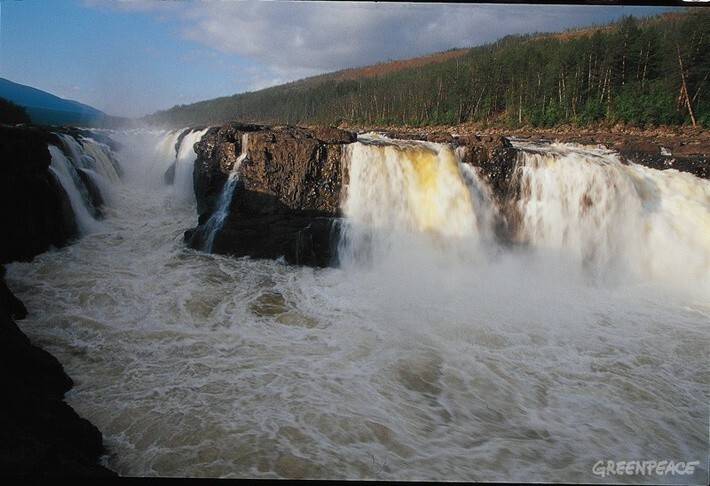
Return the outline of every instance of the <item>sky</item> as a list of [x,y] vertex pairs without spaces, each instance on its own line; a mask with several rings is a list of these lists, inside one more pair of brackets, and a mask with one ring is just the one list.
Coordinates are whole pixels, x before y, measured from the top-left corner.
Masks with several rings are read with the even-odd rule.
[[607,23],[624,15],[646,16],[659,13],[669,7],[618,5],[486,3],[360,2],[228,0],[0,0],[0,77],[90,105],[114,116],[138,117],[178,105],[255,90],[327,72],[488,43],[509,34],[559,31],[571,28]]

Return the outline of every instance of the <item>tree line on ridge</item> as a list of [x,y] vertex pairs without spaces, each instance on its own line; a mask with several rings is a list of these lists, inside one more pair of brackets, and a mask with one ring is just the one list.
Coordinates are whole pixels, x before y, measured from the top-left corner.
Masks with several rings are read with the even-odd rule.
[[677,125],[710,126],[710,101],[707,85],[710,68],[710,10],[689,9],[682,13],[671,13],[645,18],[625,17],[611,24],[561,33],[507,36],[493,43],[460,51],[423,65],[399,61],[402,67],[373,74],[363,69],[346,70],[256,91],[171,108],[146,117],[152,123],[175,126],[218,124],[233,120],[272,124],[298,124],[405,125],[409,126],[450,125],[473,122],[482,126],[523,127],[585,126],[596,123],[640,126]]

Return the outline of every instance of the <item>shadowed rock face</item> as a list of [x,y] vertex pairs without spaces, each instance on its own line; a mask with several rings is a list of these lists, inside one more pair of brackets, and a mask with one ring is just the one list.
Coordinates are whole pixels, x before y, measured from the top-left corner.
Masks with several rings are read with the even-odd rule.
[[[105,453],[101,431],[80,416],[64,401],[64,395],[74,384],[56,358],[49,353],[33,345],[14,321],[26,317],[27,309],[10,291],[4,281],[4,267],[0,265],[0,387],[2,391],[0,402],[0,476],[26,477],[49,476],[116,476],[113,472],[99,465],[100,456]],[[67,133],[76,137],[79,131],[54,127],[20,127],[0,126],[0,263],[30,259],[54,246],[63,246],[78,234],[74,213],[65,190],[49,169],[51,158],[48,145],[63,146],[55,132]],[[100,193],[88,175],[80,171],[97,212],[102,201]]]
[[[193,248],[203,249],[207,235],[205,224],[215,209],[222,189],[240,154],[247,152],[239,167],[239,177],[229,207],[229,215],[221,229],[217,230],[211,252],[258,258],[284,258],[291,263],[319,266],[328,266],[334,257],[337,240],[340,196],[347,177],[342,158],[342,145],[355,141],[356,134],[329,127],[310,129],[288,126],[266,127],[255,125],[231,124],[209,130],[195,147],[197,155],[193,176],[199,216],[199,225],[185,233],[186,242]],[[242,136],[247,133],[247,147],[242,147]]]
[[54,246],[59,247],[64,245],[78,233],[74,216],[66,193],[60,184],[48,169],[51,162],[48,144],[61,145],[59,138],[46,130],[14,127],[0,127],[0,227],[3,235],[0,239],[0,262],[4,263],[17,260],[28,260]]
[[195,144],[194,149],[197,155],[194,165],[193,176],[193,186],[197,203],[197,211],[200,216],[213,212],[221,191],[236,160],[237,156],[241,151],[241,144],[242,134],[266,129],[266,127],[258,125],[240,124],[235,123],[218,127],[211,127],[199,142]]
[[0,476],[36,477],[41,476],[116,476],[113,472],[99,465],[100,456],[105,453],[101,432],[87,420],[80,417],[63,399],[64,395],[74,384],[56,358],[47,352],[33,345],[17,326],[14,319],[23,319],[27,313],[25,306],[11,293],[4,281],[4,267],[0,267],[0,351],[0,387],[2,391],[0,402]]

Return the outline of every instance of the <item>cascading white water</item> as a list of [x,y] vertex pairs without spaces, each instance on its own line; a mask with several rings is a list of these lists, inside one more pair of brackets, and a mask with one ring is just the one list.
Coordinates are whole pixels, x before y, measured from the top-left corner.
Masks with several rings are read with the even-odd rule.
[[[459,163],[459,167],[464,181],[469,190],[474,212],[475,212],[479,237],[488,242],[492,242],[494,235],[494,229],[500,217],[500,212],[495,202],[492,189],[479,175],[475,168],[467,164]],[[464,153],[457,153],[457,160],[462,159]]]
[[[489,235],[495,212],[490,191],[472,168],[458,164],[455,153],[440,145],[409,142],[356,143],[348,148],[350,181],[343,207],[348,219],[342,268],[316,269],[214,255],[185,248],[182,232],[195,224],[195,205],[163,182],[163,173],[175,159],[173,134],[164,132],[112,134],[125,143],[119,159],[126,174],[106,212],[102,228],[69,247],[8,266],[7,282],[31,311],[20,325],[32,340],[57,356],[76,384],[65,400],[101,429],[109,450],[107,465],[123,476],[356,479],[462,481],[597,482],[592,468],[600,460],[698,461],[694,475],[616,476],[622,482],[705,484],[708,478],[707,350],[710,333],[710,304],[705,296],[668,294],[662,278],[633,283],[591,283],[573,271],[575,259],[558,256],[577,247],[553,238],[554,229],[528,234],[529,246],[499,247]],[[661,200],[647,216],[651,230],[658,222],[704,221],[705,183],[649,172]],[[551,177],[539,200],[565,201],[544,196],[561,184]],[[614,236],[613,224],[599,219],[600,229]],[[681,213],[682,219],[665,218],[666,211]],[[157,148],[171,145],[162,158]]]
[[593,274],[607,279],[658,280],[707,296],[710,292],[710,182],[673,170],[660,171],[633,164],[622,164],[617,155],[606,149],[557,144],[542,147],[521,143],[515,143],[521,149],[519,181],[522,195],[518,206],[522,219],[520,238],[528,245],[557,249]]
[[64,149],[68,154],[68,158],[78,167],[87,168],[91,166],[91,162],[88,154],[84,151],[83,147],[75,138],[68,134],[58,133],[57,135],[61,141]]
[[179,129],[170,131],[155,138],[155,148],[156,164],[162,168],[163,172],[168,169],[169,166],[176,161],[179,147],[176,150],[176,145],[182,133],[189,129]]
[[73,210],[79,231],[82,235],[96,230],[99,226],[98,222],[91,213],[90,201],[87,190],[80,178],[77,172],[80,168],[75,167],[71,160],[66,157],[59,148],[50,144],[49,149],[51,157],[51,163],[49,169],[57,178],[66,192]]
[[175,168],[175,183],[176,189],[179,193],[189,195],[194,199],[193,186],[193,166],[196,156],[193,147],[196,142],[200,140],[207,130],[192,130],[182,139],[175,158],[176,165]]
[[[566,144],[538,145],[515,141],[515,146],[521,150],[515,183],[520,184],[520,200],[516,202],[520,221],[515,239],[534,250],[547,253],[548,257],[558,260],[557,265],[607,283],[653,281],[702,297],[710,294],[710,186],[707,180],[673,170],[661,171],[621,162],[615,153],[607,149]],[[341,261],[360,265],[382,253],[385,261],[402,258],[402,253],[426,254],[428,259],[445,247],[444,258],[457,265],[459,258],[474,260],[481,249],[476,245],[465,247],[463,240],[486,238],[491,244],[494,224],[499,214],[490,189],[480,178],[473,167],[457,162],[460,158],[449,148],[438,144],[371,139],[348,147],[350,181],[343,207],[347,220],[345,236],[341,250]]]
[[92,139],[84,137],[82,138],[83,150],[89,157],[93,159],[93,168],[108,182],[112,184],[117,184],[120,180],[114,155],[109,147]]
[[235,162],[220,194],[217,205],[213,213],[205,224],[205,233],[206,235],[202,250],[210,252],[212,251],[217,231],[222,227],[229,212],[229,208],[232,200],[232,196],[238,180],[239,172],[239,167],[248,154],[248,133],[243,133],[241,141],[241,152]]
[[[73,210],[80,234],[85,234],[99,229],[100,225],[96,218],[100,215],[100,208],[96,207],[98,203],[103,204],[109,202],[112,191],[112,185],[120,180],[118,173],[109,148],[83,136],[81,143],[68,134],[56,133],[64,150],[54,145],[48,145],[51,157],[50,171],[55,175],[66,192]],[[91,190],[98,190],[99,194],[91,195]],[[85,181],[81,176],[90,178]]]
[[148,190],[161,188],[166,184],[165,179],[166,172],[170,171],[172,166],[174,175],[170,190],[170,203],[186,207],[194,208],[195,199],[193,189],[192,173],[196,156],[193,146],[206,133],[207,129],[199,130],[186,128],[177,130],[157,130],[137,129],[124,132],[115,132],[110,135],[124,145],[120,155],[126,163],[123,167],[125,169],[127,182],[140,186]]
[[[343,240],[339,252],[340,261],[347,266],[367,265],[374,260],[391,259],[403,251],[424,251],[431,245],[444,244],[451,239],[472,241],[478,236],[477,215],[472,204],[471,194],[461,172],[455,151],[444,145],[420,142],[389,142],[361,137],[361,141],[346,147],[345,158],[349,162],[347,196],[342,205],[346,221]],[[469,178],[475,179],[475,172],[469,172]]]

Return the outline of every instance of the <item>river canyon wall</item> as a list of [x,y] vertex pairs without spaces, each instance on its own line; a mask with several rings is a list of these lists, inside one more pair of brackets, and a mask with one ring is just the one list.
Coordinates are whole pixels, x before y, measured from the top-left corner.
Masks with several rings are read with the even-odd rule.
[[[113,472],[100,465],[100,458],[105,452],[102,434],[93,424],[78,415],[64,400],[64,395],[73,387],[73,382],[53,355],[32,344],[15,322],[26,317],[28,311],[7,286],[4,279],[4,265],[0,277],[0,379],[3,395],[0,405],[0,476],[114,476]],[[95,180],[96,168],[61,165],[72,157],[70,144],[81,144],[82,133],[77,130],[1,126],[0,131],[0,224],[3,236],[0,240],[0,263],[27,261],[48,250],[66,245],[80,234],[80,226],[70,198],[60,178],[73,174],[84,191],[87,203],[85,211],[99,217],[104,200]]]
[[78,231],[73,213],[65,192],[58,181],[49,170],[51,159],[49,145],[61,146],[61,142],[57,134],[44,130],[25,128],[0,127],[0,210],[0,220],[3,226],[3,231],[7,236],[0,241],[0,257],[3,263],[18,260],[27,260],[53,246],[60,247],[77,235]]

